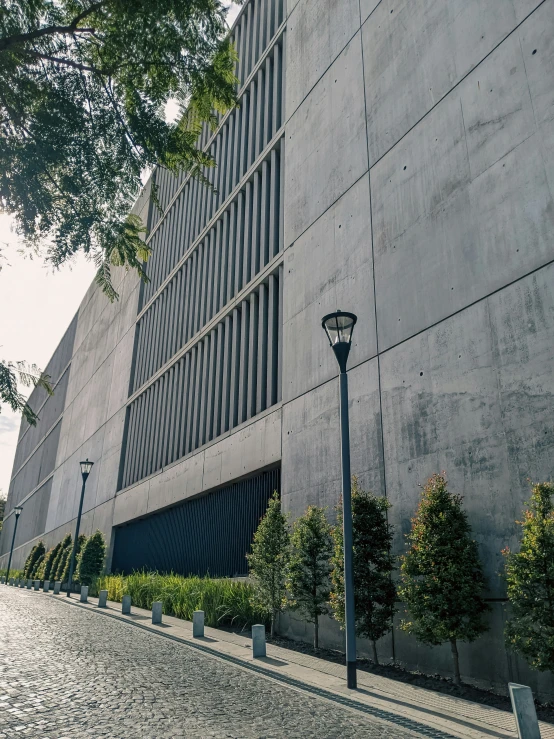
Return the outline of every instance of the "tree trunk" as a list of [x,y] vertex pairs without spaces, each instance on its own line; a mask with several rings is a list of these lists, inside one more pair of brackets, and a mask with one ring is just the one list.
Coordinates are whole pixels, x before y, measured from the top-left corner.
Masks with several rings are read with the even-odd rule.
[[314,648],[318,650],[319,643],[318,632],[319,630],[318,617],[316,614],[314,622]]
[[373,656],[373,660],[374,664],[379,665],[379,661],[377,652],[376,641],[372,639]]
[[459,663],[459,658],[456,640],[452,638],[450,641],[452,653],[454,670],[454,685],[460,685],[461,681]]

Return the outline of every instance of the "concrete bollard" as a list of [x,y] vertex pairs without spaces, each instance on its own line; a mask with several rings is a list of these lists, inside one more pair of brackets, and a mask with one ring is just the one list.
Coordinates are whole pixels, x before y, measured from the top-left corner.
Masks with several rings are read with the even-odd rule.
[[84,585],[82,586],[81,587],[80,598],[80,602],[83,603],[87,603],[88,601],[88,593],[89,587]]
[[19,586],[20,588],[24,588],[26,585],[26,581],[24,579],[20,579]]
[[131,596],[129,595],[124,595],[122,599],[122,614],[130,615],[131,611]]
[[14,587],[18,587],[19,585],[19,578],[16,578],[14,582]]
[[153,603],[152,608],[152,624],[162,624],[162,602],[158,601]]
[[32,588],[32,580],[28,578],[26,586],[28,590]]
[[252,646],[253,658],[260,658],[266,656],[265,626],[266,625],[260,624],[252,626]]
[[106,590],[100,590],[99,593],[98,607],[102,608],[106,608],[107,606],[107,601],[108,591]]
[[13,577],[9,579],[9,585],[13,586],[15,581]]
[[39,580],[35,580],[34,583],[34,590],[37,591],[40,589],[40,582]]
[[6,581],[6,577],[4,576],[3,575],[0,579],[1,584],[4,584]]
[[50,586],[50,582],[49,580],[45,580],[43,584],[43,592],[49,592]]
[[61,581],[55,581],[54,586],[54,593],[55,595],[60,594],[61,588]]
[[532,692],[530,687],[509,682],[508,686],[518,735],[519,739],[541,739],[540,731]]
[[193,637],[204,637],[204,611],[198,610],[193,612]]

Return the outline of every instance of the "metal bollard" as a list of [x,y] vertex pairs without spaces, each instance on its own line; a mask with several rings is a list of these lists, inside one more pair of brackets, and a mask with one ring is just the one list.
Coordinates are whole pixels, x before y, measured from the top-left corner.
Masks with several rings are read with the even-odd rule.
[[128,616],[131,612],[131,596],[129,595],[124,595],[122,599],[122,614],[127,614]]
[[530,687],[509,682],[508,686],[518,735],[519,739],[541,739],[540,731],[532,692]]
[[61,581],[55,581],[54,586],[54,593],[55,595],[60,594],[61,588]]
[[32,580],[30,579],[27,580],[27,586],[26,584],[27,589],[31,589],[32,587]]
[[50,582],[49,580],[45,580],[43,584],[43,592],[49,592],[50,586]]
[[257,658],[266,657],[265,626],[262,624],[252,625],[252,646],[253,658]]
[[162,624],[162,602],[158,601],[153,603],[152,608],[152,624]]
[[34,583],[34,590],[37,591],[40,589],[40,582],[39,580],[35,580]]
[[198,610],[193,612],[193,637],[197,638],[204,637],[204,611]]
[[98,607],[102,608],[106,608],[107,606],[107,601],[108,591],[106,590],[100,590],[99,593]]
[[80,602],[83,603],[87,603],[88,601],[88,593],[89,587],[84,585],[82,586],[81,587],[80,598]]

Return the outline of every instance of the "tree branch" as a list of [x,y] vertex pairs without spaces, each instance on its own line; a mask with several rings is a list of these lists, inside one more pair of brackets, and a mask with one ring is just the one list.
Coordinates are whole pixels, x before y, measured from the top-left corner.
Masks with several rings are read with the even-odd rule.
[[78,28],[78,24],[87,17],[105,5],[108,0],[102,0],[99,2],[95,3],[74,18],[72,22],[66,26],[49,26],[25,33],[18,34],[0,39],[0,51],[4,51],[15,45],[21,44],[49,35],[72,35],[78,33],[95,33],[95,28]]

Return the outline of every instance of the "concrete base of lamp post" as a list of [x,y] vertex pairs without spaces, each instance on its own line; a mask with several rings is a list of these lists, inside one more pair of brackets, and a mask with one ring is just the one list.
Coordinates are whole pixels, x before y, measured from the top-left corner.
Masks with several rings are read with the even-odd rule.
[[262,624],[252,625],[252,652],[253,658],[261,658],[266,657],[265,625]]
[[127,595],[124,595],[122,599],[122,614],[129,615],[131,612],[131,596]]
[[162,601],[158,601],[153,603],[152,608],[152,624],[162,624]]
[[106,590],[100,590],[99,593],[98,607],[102,608],[106,608],[107,606],[107,601],[108,591]]
[[55,595],[60,594],[61,588],[61,581],[55,581],[54,586],[54,593]]
[[198,638],[204,637],[204,611],[198,610],[193,612],[193,637]]
[[541,739],[541,735],[537,718],[533,695],[530,687],[509,682],[508,686],[518,735],[519,739]]

